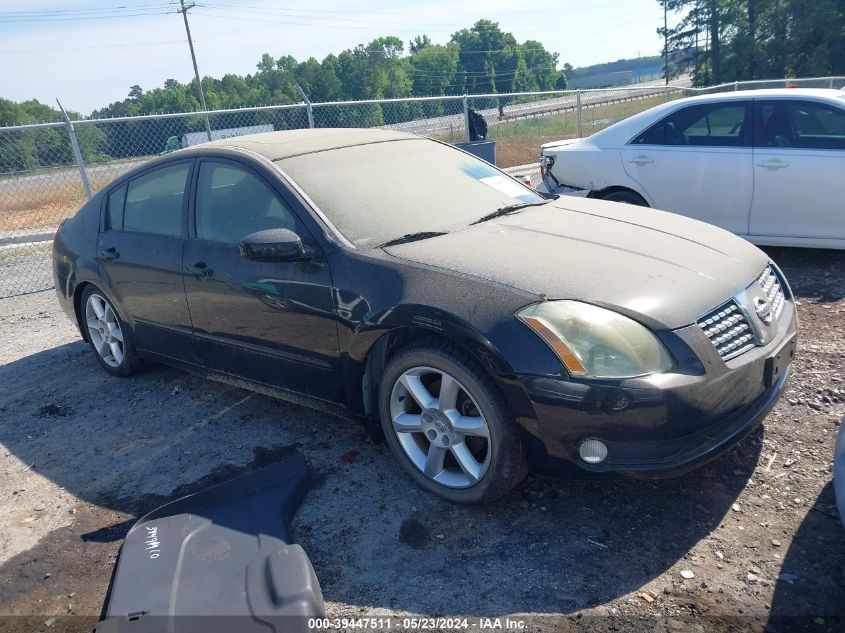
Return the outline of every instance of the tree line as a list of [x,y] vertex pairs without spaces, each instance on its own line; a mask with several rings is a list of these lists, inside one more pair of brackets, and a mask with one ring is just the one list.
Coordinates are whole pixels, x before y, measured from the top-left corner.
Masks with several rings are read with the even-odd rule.
[[845,0],[657,0],[668,11],[681,15],[677,25],[668,29],[658,28],[659,35],[667,37],[669,51],[686,51],[685,55],[672,57],[669,72],[672,77],[691,68],[694,84],[700,86],[745,80],[838,75],[845,74]]
[[[385,36],[318,61],[313,57],[301,62],[289,55],[277,58],[265,53],[258,63],[255,73],[246,75],[227,74],[220,78],[205,77],[202,84],[209,109],[231,108],[300,102],[297,83],[312,102],[379,99],[473,93],[501,93],[566,88],[566,76],[557,69],[558,55],[546,50],[542,43],[531,39],[520,44],[511,33],[503,31],[495,21],[479,20],[472,27],[456,31],[446,45],[434,44],[427,35],[418,36],[409,42],[407,52],[403,40],[394,36]],[[184,84],[169,78],[161,88],[143,91],[140,86],[132,86],[126,99],[111,104],[93,113],[95,117],[146,114],[157,112],[183,112],[199,109],[195,82]]]
[[[513,34],[502,30],[498,23],[481,19],[470,27],[455,32],[447,44],[434,44],[427,35],[417,36],[407,44],[396,36],[385,36],[325,58],[300,61],[289,55],[276,58],[265,53],[256,65],[256,72],[247,75],[227,74],[220,78],[205,76],[202,81],[207,107],[212,110],[301,103],[298,85],[312,102],[382,99],[458,94],[501,93],[566,89],[566,74],[558,68],[558,54],[547,50],[539,40],[517,41]],[[169,137],[204,129],[204,119],[195,117],[76,126],[84,159],[98,160],[155,154],[162,151]],[[125,117],[159,113],[200,111],[196,81],[184,83],[168,78],[161,87],[145,90],[139,85],[131,86],[127,97],[91,112],[91,118]],[[428,102],[315,109],[316,126],[368,127],[402,122],[419,118],[458,113],[461,103]],[[10,145],[8,134],[0,148],[0,173],[73,162],[72,154],[63,128],[20,133]],[[271,124],[275,130],[307,127],[306,113],[300,108],[295,109],[212,115],[210,124],[216,129]],[[19,103],[0,98],[0,124],[12,125],[62,120],[60,112],[35,100]],[[82,118],[78,112],[68,112],[71,119]]]

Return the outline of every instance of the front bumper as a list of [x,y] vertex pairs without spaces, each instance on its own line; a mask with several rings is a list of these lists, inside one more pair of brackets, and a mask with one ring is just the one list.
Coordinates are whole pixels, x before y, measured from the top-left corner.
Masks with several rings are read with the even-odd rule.
[[578,197],[587,197],[590,193],[590,189],[579,188],[566,185],[555,186],[549,184],[546,180],[542,180],[536,189],[541,192],[551,194]]
[[[574,472],[649,477],[675,476],[696,468],[719,456],[756,428],[779,400],[791,373],[791,355],[797,334],[794,305],[789,301],[780,320],[777,334],[767,345],[755,348],[731,360],[722,361],[696,325],[671,333],[694,349],[701,363],[697,372],[692,365],[679,368],[676,372],[614,382],[574,380],[562,377],[520,375],[500,380],[500,384],[523,431],[523,440],[533,471],[551,475],[570,474]],[[598,464],[588,464],[579,457],[578,446],[587,439],[598,439],[607,446],[607,458]],[[772,376],[773,359],[780,356],[779,373]]]

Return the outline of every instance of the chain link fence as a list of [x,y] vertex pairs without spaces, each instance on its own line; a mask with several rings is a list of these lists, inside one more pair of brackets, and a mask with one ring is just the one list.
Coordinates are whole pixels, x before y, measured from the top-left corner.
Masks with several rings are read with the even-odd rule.
[[752,90],[782,88],[815,88],[840,90],[845,88],[845,76],[833,76],[829,77],[758,80],[728,83],[708,87],[695,89],[696,94],[706,94],[716,92],[724,92],[734,90]]
[[254,133],[314,127],[374,127],[398,130],[454,143],[471,141],[473,128],[483,119],[487,139],[495,141],[495,163],[513,174],[530,176],[536,184],[540,177],[536,162],[540,145],[549,141],[586,136],[667,100],[704,92],[780,86],[795,81],[797,85],[842,88],[845,77],[731,84],[701,90],[660,84],[594,90],[478,95],[324,103],[304,103],[240,109],[59,122],[0,128],[0,299],[52,287],[51,240],[60,222],[75,213],[87,198],[121,174],[152,157],[208,141]]

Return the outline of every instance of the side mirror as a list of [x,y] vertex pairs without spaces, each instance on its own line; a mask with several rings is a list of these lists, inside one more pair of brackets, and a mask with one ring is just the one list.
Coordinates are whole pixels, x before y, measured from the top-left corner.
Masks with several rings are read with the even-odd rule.
[[289,229],[270,229],[256,232],[245,236],[238,244],[240,253],[244,258],[255,261],[268,262],[280,262],[300,259],[306,256],[306,250],[299,236]]

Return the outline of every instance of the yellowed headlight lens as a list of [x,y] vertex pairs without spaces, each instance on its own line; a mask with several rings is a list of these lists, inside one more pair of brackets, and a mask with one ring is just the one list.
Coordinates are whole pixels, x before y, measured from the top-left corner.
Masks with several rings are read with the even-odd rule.
[[573,374],[582,375],[586,373],[586,369],[576,355],[568,346],[564,340],[556,334],[538,318],[529,316],[525,316],[521,319],[538,333],[555,352],[568,370]]
[[571,375],[599,378],[616,379],[630,378],[668,371],[672,366],[672,360],[664,346],[651,331],[639,323],[614,311],[591,304],[569,300],[546,301],[526,306],[516,315],[549,345]]

